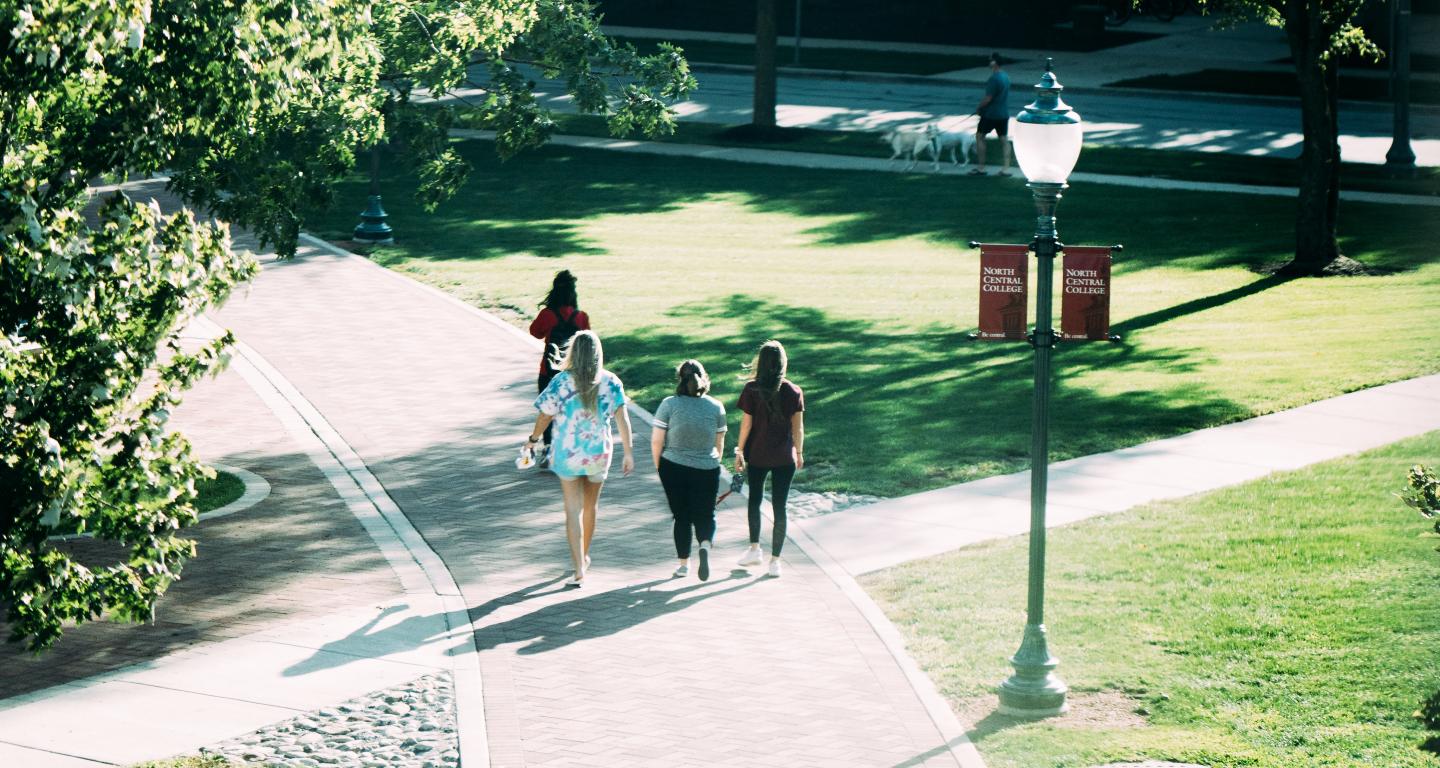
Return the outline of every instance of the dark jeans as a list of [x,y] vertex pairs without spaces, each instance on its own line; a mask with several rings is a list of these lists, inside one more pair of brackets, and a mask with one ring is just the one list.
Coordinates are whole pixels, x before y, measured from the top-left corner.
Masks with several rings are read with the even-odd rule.
[[764,485],[767,474],[771,474],[771,497],[774,520],[772,538],[772,556],[779,557],[785,540],[787,526],[786,503],[791,482],[796,470],[795,464],[776,467],[759,467],[752,465],[747,466],[748,494],[748,515],[749,537],[751,544],[758,544],[760,532],[760,508]]
[[659,474],[674,520],[674,541],[678,558],[689,558],[691,551],[691,531],[693,526],[695,540],[702,542],[712,542],[716,527],[714,514],[720,471],[718,467],[711,469],[697,469],[672,462],[662,457],[659,468]]
[[[543,370],[538,377],[538,392],[543,393],[551,381],[558,373],[550,370]],[[552,443],[553,421],[546,426],[543,435],[543,444],[548,448]]]

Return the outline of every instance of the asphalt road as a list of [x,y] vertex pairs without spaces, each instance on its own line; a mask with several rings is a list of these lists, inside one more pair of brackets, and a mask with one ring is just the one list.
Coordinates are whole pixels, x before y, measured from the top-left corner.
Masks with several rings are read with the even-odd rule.
[[[1065,100],[1085,118],[1087,142],[1110,145],[1286,157],[1298,156],[1302,138],[1298,105],[1208,99],[1188,95],[1162,96],[1098,90],[1068,93]],[[981,98],[980,85],[939,82],[919,84],[786,77],[780,81],[778,119],[782,125],[847,130],[880,130],[894,125],[938,119],[950,125],[964,121],[966,111]],[[698,73],[701,86],[692,99],[676,106],[682,119],[737,124],[750,121],[751,81],[749,74]],[[1389,105],[1345,105],[1341,110],[1342,156],[1347,161],[1382,163],[1391,143],[1392,117]],[[1432,108],[1411,112],[1412,147],[1420,166],[1440,166],[1440,110]],[[539,92],[545,103],[558,111],[570,111],[568,100],[556,83],[540,82]],[[1018,86],[1011,94],[1010,110],[1013,115],[1030,101],[1031,89]]]

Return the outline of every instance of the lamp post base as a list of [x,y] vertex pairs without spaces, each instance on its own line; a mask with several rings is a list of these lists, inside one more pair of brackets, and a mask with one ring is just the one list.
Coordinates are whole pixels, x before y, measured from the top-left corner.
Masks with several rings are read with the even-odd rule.
[[1040,718],[1061,714],[1068,710],[1066,699],[1069,687],[1053,672],[1059,661],[1049,653],[1043,625],[1027,624],[1021,646],[1011,660],[1015,673],[999,685],[999,713],[1017,717]]
[[361,223],[354,228],[353,236],[356,241],[373,244],[387,245],[394,243],[392,228],[385,222],[388,217],[381,204],[381,197],[377,195],[370,195],[368,201],[367,208],[361,215]]

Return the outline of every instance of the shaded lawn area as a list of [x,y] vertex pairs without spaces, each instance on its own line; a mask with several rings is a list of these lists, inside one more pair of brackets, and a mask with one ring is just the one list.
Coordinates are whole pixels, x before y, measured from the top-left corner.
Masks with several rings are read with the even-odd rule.
[[[196,512],[202,514],[221,508],[239,499],[244,494],[245,488],[244,483],[238,476],[216,469],[216,477],[212,479],[201,478],[195,482],[197,497],[195,501]],[[56,534],[73,534],[79,532],[79,520],[67,516],[55,530]]]
[[[1076,172],[1269,186],[1296,187],[1300,173],[1298,158],[1258,157],[1221,153],[1092,145],[1086,145],[1077,165]],[[654,139],[663,142],[770,149],[881,158],[890,156],[890,147],[879,142],[880,133],[802,128],[783,129],[783,140],[765,142],[737,136],[734,126],[685,120],[676,124],[675,134]],[[1341,189],[1440,196],[1440,167],[1419,168],[1414,178],[1393,178],[1381,164],[1342,163]],[[555,114],[560,133],[608,138],[612,134],[603,118],[588,115]],[[477,128],[484,127],[475,115],[459,112],[459,123]],[[999,158],[1000,147],[992,137],[989,150]],[[918,173],[929,169],[922,165]]]
[[196,506],[198,512],[203,513],[217,509],[238,500],[243,494],[245,489],[244,483],[238,476],[218,470],[214,479],[202,479],[196,482],[196,488],[198,495]]
[[[1221,69],[1215,68],[1180,74],[1159,74],[1108,82],[1105,87],[1136,88],[1268,96],[1299,97],[1298,80],[1293,72],[1279,72]],[[1339,78],[1339,98],[1346,100],[1381,102],[1391,102],[1386,79],[1342,74]],[[1423,79],[1413,79],[1410,83],[1412,104],[1440,104],[1440,83]]]
[[1079,710],[1094,692],[1121,692],[1148,715],[1140,728],[1058,722],[1022,723],[993,714],[992,687],[1006,677],[1024,622],[1028,537],[1016,537],[881,571],[861,579],[907,638],[908,648],[955,707],[975,719],[971,735],[992,768],[1086,766],[1120,760],[1162,759],[1220,767],[1292,768],[1296,766],[1436,768],[1440,758],[1416,748],[1430,736],[1411,715],[1422,699],[1440,687],[1439,556],[1428,523],[1390,494],[1404,485],[1407,467],[1440,456],[1440,432],[1365,453],[1213,492],[1060,528],[1049,533],[1046,606],[1051,648]]
[[[715,395],[732,407],[742,384],[740,368],[767,337],[781,339],[790,350],[792,378],[807,391],[807,467],[798,481],[808,488],[898,495],[1024,468],[1028,454],[1032,359],[1024,343],[968,343],[976,321],[977,257],[963,242],[1028,242],[1034,220],[1028,192],[1018,180],[818,171],[548,147],[501,165],[488,142],[456,143],[478,167],[462,194],[431,216],[415,208],[406,179],[390,175],[383,184],[400,245],[376,252],[375,260],[526,324],[559,268],[578,274],[581,302],[605,341],[607,360],[640,404],[652,410],[673,387],[673,365],[693,355],[711,369]],[[1383,277],[1288,281],[1259,276],[1251,268],[1287,258],[1293,224],[1292,200],[1090,186],[1070,190],[1059,208],[1062,237],[1075,244],[1123,242],[1127,249],[1115,268],[1114,329],[1127,343],[1065,346],[1057,352],[1051,447],[1056,459],[1099,452],[1293,406],[1360,388],[1438,370],[1436,220],[1426,209],[1345,204],[1346,253],[1394,273]],[[350,204],[313,225],[330,239],[347,240],[366,191],[358,178],[340,191]]]

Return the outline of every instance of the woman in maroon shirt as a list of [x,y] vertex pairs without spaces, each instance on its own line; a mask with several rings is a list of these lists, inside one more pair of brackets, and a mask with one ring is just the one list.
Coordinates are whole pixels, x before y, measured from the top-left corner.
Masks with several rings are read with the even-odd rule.
[[766,476],[771,475],[772,509],[774,517],[768,575],[776,577],[781,575],[780,555],[785,539],[787,523],[786,504],[790,484],[796,471],[803,467],[804,428],[803,423],[804,400],[802,390],[785,377],[788,365],[786,353],[780,342],[772,340],[763,343],[751,367],[754,377],[744,386],[738,405],[743,413],[735,459],[735,472],[746,472],[748,484],[748,517],[750,548],[738,563],[743,566],[759,565],[763,559],[759,542],[760,524],[760,507]]
[[[577,331],[590,330],[589,317],[577,308],[576,277],[566,269],[555,274],[550,291],[541,305],[541,310],[529,327],[529,335],[546,342],[540,365],[537,391],[543,393],[558,371],[552,367],[552,361],[558,361],[562,356],[561,352],[570,339]],[[543,435],[544,447],[540,461],[548,458],[552,437],[553,426],[547,426]]]

